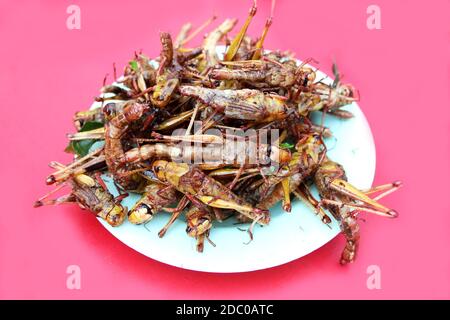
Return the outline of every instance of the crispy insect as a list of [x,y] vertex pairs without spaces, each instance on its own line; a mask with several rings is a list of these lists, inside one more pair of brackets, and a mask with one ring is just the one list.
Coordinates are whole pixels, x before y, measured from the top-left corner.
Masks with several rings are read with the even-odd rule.
[[359,100],[359,93],[351,84],[342,84],[340,75],[337,68],[336,64],[333,64],[333,71],[335,79],[331,85],[328,85],[322,82],[318,82],[313,85],[309,91],[301,92],[296,100],[298,104],[298,110],[300,114],[306,115],[313,111],[324,111],[339,117],[342,118],[350,118],[353,116],[351,112],[340,109],[343,107],[355,101]]
[[[169,159],[173,161],[183,161],[187,163],[200,163],[219,164],[242,165],[267,165],[271,163],[286,163],[290,161],[291,155],[289,151],[273,145],[258,143],[251,141],[244,141],[241,143],[233,141],[227,145],[220,144],[216,145],[212,144],[202,147],[188,143],[180,143],[177,145],[172,145],[161,143],[149,144],[140,146],[125,152],[119,163],[123,165],[137,163],[158,157]],[[204,135],[192,136],[201,138]]]
[[223,113],[227,117],[233,119],[239,119],[260,122],[268,122],[276,120],[281,120],[287,117],[289,108],[284,97],[277,95],[265,94],[260,91],[248,89],[234,90],[229,89],[225,90],[211,89],[193,86],[181,86],[180,91],[182,95],[194,97],[198,99],[205,104],[212,106],[219,112]]
[[121,141],[122,136],[124,135],[131,123],[141,118],[148,106],[143,104],[132,101],[124,108],[123,112],[118,114],[105,124],[105,159],[109,170],[113,173],[117,170],[124,152]]
[[269,212],[260,208],[251,206],[248,202],[236,195],[227,188],[217,181],[210,177],[194,166],[190,166],[185,163],[178,163],[161,160],[156,160],[152,166],[154,171],[158,178],[164,183],[168,183],[173,186],[179,191],[188,196],[191,201],[194,198],[212,207],[227,209],[233,209],[245,215],[251,219],[261,224],[268,224],[270,219]]
[[124,156],[124,150],[122,144],[122,138],[131,123],[140,119],[148,108],[148,105],[135,102],[136,101],[131,101],[124,109],[123,111],[115,116],[105,124],[105,148],[104,146],[105,159],[108,169],[113,175],[116,181],[124,187],[134,183],[125,177],[119,173],[123,172],[123,168],[119,168],[122,163],[121,160]]
[[316,74],[314,70],[303,63],[299,67],[289,62],[282,63],[271,60],[263,60],[262,63],[256,64],[251,60],[246,61],[238,61],[234,64],[229,62],[227,65],[232,67],[237,66],[241,68],[227,68],[215,69],[210,72],[209,76],[214,79],[219,80],[235,80],[244,81],[250,85],[260,88],[285,88],[289,89],[295,85],[297,90],[307,91],[311,88],[316,78]]
[[128,221],[134,224],[140,224],[145,223],[152,219],[155,214],[162,210],[166,207],[177,201],[175,189],[166,186],[155,182],[149,182],[145,188],[141,197],[131,209],[128,213]]
[[152,103],[158,107],[161,108],[165,107],[170,101],[172,95],[179,84],[179,74],[180,68],[173,55],[175,55],[171,37],[169,33],[161,32],[160,37],[162,47],[160,55],[160,64],[157,73],[157,77],[155,89],[151,97]]
[[[377,200],[386,195],[396,190],[401,186],[401,182],[397,182],[379,187],[374,188],[365,192],[359,190],[347,182],[345,172],[342,166],[335,162],[328,159],[320,165],[314,176],[314,180],[322,199],[321,202],[333,215],[340,223],[341,230],[346,238],[346,245],[340,259],[341,264],[353,262],[356,256],[358,249],[360,236],[360,232],[356,217],[357,211],[364,211],[390,218],[394,218],[398,216],[397,212],[380,204]],[[377,191],[384,191],[384,193],[373,199],[367,195]]]
[[311,175],[322,161],[326,151],[321,136],[316,134],[311,134],[298,142],[296,147],[297,151],[293,154],[292,159],[286,167],[282,169],[279,173],[268,177],[258,189],[258,193],[261,197],[259,203],[262,208],[270,208],[280,201],[283,201],[283,207],[285,211],[291,212],[290,198],[289,194],[295,191],[305,179]]
[[69,181],[72,188],[71,193],[53,200],[48,200],[44,197],[35,202],[34,206],[37,207],[45,205],[52,205],[65,203],[76,202],[83,208],[87,209],[94,213],[99,217],[108,222],[111,226],[115,227],[122,224],[126,217],[127,209],[120,204],[121,197],[115,199],[112,195],[105,187],[100,177],[94,178],[85,174],[77,174]]
[[213,215],[208,209],[201,210],[195,206],[192,206],[186,214],[186,224],[187,222],[186,232],[189,236],[194,238],[198,240],[197,245],[197,252],[203,252],[204,242],[204,238],[208,236],[210,231],[212,227]]

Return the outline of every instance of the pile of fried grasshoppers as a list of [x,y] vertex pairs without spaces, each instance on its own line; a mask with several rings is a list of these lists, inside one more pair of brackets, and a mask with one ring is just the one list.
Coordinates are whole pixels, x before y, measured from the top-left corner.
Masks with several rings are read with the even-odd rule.
[[[291,195],[310,205],[324,224],[330,224],[329,212],[339,223],[347,243],[339,261],[343,264],[355,261],[360,236],[357,215],[362,210],[392,219],[398,214],[377,201],[399,188],[402,183],[396,182],[361,191],[347,182],[344,167],[329,158],[323,139],[333,134],[322,124],[313,124],[309,118],[312,112],[343,118],[350,118],[353,114],[341,108],[358,99],[358,94],[352,85],[342,83],[337,68],[333,66],[335,81],[329,86],[316,78],[316,71],[306,63],[299,64],[290,52],[264,51],[263,45],[273,17],[268,19],[260,37],[254,40],[245,33],[257,9],[254,3],[243,26],[233,38],[227,37],[237,23],[237,19],[227,19],[206,35],[201,46],[192,48],[186,45],[216,18],[212,18],[194,31],[189,23],[184,25],[175,39],[165,32],[160,33],[161,48],[159,57],[152,59],[138,52],[119,78],[111,85],[104,83],[98,101],[99,107],[76,113],[73,120],[78,133],[69,135],[70,143],[66,151],[75,153],[74,161],[67,165],[51,161],[50,166],[55,170],[46,180],[47,184],[57,186],[55,190],[36,201],[35,206],[75,202],[115,227],[127,220],[133,224],[145,224],[162,211],[172,215],[158,235],[162,237],[177,218],[184,214],[187,234],[196,239],[198,252],[203,251],[205,240],[209,240],[212,224],[233,216],[240,222],[252,222],[248,230],[251,237],[254,224],[267,225],[270,220],[270,208],[281,201],[284,211],[291,212]],[[250,137],[239,137],[246,142],[235,157],[223,150],[223,134],[229,129],[281,131],[274,143],[265,143]],[[122,207],[121,201],[129,192],[139,192],[143,197],[131,208]],[[102,178],[105,174],[111,176],[121,193],[117,198],[109,192]],[[49,196],[64,186],[72,187],[69,194],[51,200]],[[315,183],[321,198],[316,200],[309,189]],[[222,58],[218,53],[217,47],[224,42],[226,50]],[[249,161],[251,155],[257,155],[257,161]],[[202,159],[202,163],[192,162],[193,158]],[[212,129],[220,135],[207,134]],[[174,158],[191,160],[174,162]],[[196,128],[192,125],[200,121],[201,125]]]

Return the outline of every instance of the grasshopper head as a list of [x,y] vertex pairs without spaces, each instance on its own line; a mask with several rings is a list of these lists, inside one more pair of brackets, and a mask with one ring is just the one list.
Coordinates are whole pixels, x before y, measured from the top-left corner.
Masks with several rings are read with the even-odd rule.
[[148,205],[144,203],[138,203],[128,214],[128,219],[131,223],[136,224],[141,224],[147,222],[153,218],[153,214],[152,210],[149,205]]
[[160,181],[165,182],[166,180],[166,169],[168,165],[168,162],[164,160],[156,160],[158,161],[154,161],[152,165],[152,169],[154,173]]
[[210,217],[208,216],[202,216],[192,219],[192,220],[188,225],[186,229],[187,234],[190,236],[195,238],[202,234],[203,234],[209,230],[212,226],[212,222]]
[[115,204],[112,208],[107,214],[106,216],[106,220],[111,226],[115,227],[121,225],[125,219],[126,215],[126,210],[123,206],[119,204]]

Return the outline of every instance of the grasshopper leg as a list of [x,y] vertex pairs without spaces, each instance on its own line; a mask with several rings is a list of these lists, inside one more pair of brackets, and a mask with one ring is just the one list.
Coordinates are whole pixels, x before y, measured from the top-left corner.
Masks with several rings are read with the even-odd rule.
[[[173,210],[172,215],[170,219],[164,227],[159,231],[158,235],[161,239],[163,237],[169,228],[175,221],[179,216],[185,207],[188,203],[188,197],[184,196],[180,201],[176,208]],[[165,209],[163,210],[167,211],[169,210]]]
[[76,202],[76,201],[75,197],[71,194],[67,194],[54,199],[47,199],[37,200],[34,204],[33,206],[36,207],[44,206],[49,205],[57,205],[67,203],[72,203]]
[[319,216],[321,220],[324,224],[328,225],[331,221],[330,217],[327,215],[317,199],[314,198],[307,186],[303,183],[299,186],[299,187],[294,193],[297,197],[304,201],[304,203],[313,207],[315,213]]
[[[348,207],[358,209],[377,214],[382,216],[394,218],[398,216],[397,212],[391,209],[387,208],[369,197],[363,192],[359,190],[346,181],[341,179],[334,179],[330,184],[330,188],[331,188],[340,193],[349,197],[354,200],[362,202],[362,205],[356,204],[342,204]],[[333,200],[324,199],[329,202],[327,203],[333,204],[329,201],[335,201]],[[394,188],[397,189],[397,187]]]
[[240,47],[246,33],[249,25],[255,15],[257,10],[256,1],[257,0],[254,0],[253,6],[251,8],[249,12],[249,14],[244,24],[239,32],[233,40],[230,45],[225,55],[224,59],[225,61],[229,61],[233,60],[234,57],[238,51]]
[[402,182],[400,181],[395,181],[395,182],[378,186],[369,189],[364,191],[363,192],[367,195],[383,191],[382,193],[381,193],[372,199],[378,201],[382,198],[395,191],[402,186]]
[[284,178],[281,182],[283,190],[284,197],[283,202],[283,210],[289,213],[290,213],[292,208],[291,204],[290,195],[290,177],[286,177],[288,178]]

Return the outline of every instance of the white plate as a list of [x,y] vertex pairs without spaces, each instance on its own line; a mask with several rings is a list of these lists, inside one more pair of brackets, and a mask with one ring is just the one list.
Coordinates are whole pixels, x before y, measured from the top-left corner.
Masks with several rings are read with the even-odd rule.
[[[293,199],[292,214],[283,213],[279,203],[272,211],[270,224],[264,227],[254,226],[254,240],[248,245],[249,235],[237,228],[246,228],[247,224],[236,226],[233,218],[221,223],[215,223],[211,231],[210,237],[217,247],[211,246],[206,240],[203,254],[196,252],[196,240],[187,236],[185,231],[186,225],[184,218],[177,220],[162,239],[158,237],[158,231],[163,227],[170,217],[168,213],[157,214],[146,227],[133,225],[127,221],[119,227],[112,227],[100,218],[100,223],[117,238],[128,246],[148,257],[167,264],[186,269],[208,272],[225,273],[244,272],[270,268],[298,259],[319,248],[334,238],[339,232],[339,226],[333,218],[330,228],[323,224],[311,210],[297,199]],[[375,170],[375,147],[369,124],[356,102],[343,108],[354,113],[354,118],[347,120],[340,120],[332,116],[326,116],[325,124],[332,130],[334,136],[326,141],[330,158],[342,164],[346,170],[349,182],[362,189],[369,188],[373,182]],[[140,196],[133,194],[121,203],[130,208]],[[115,187],[110,181],[106,181],[111,192],[116,195]],[[327,76],[323,73],[318,71],[318,80]],[[316,124],[321,120],[316,116]],[[325,82],[332,80],[328,76]],[[340,252],[336,252],[337,260]],[[99,105],[94,103],[93,108]]]

